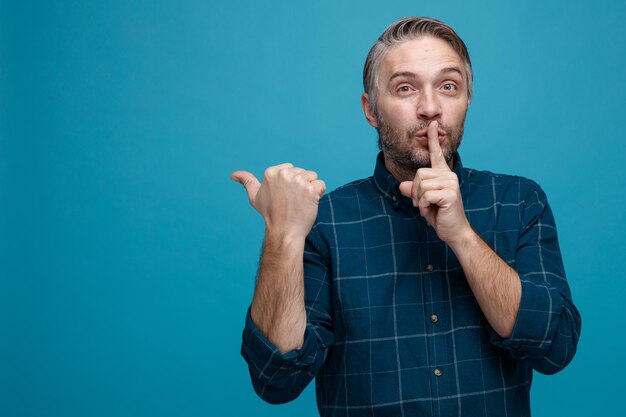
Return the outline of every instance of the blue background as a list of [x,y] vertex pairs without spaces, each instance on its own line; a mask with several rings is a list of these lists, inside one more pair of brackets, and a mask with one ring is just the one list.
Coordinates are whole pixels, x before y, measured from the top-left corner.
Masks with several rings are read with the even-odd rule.
[[366,124],[359,104],[362,65],[370,45],[390,22],[406,15],[429,15],[450,23],[468,44],[475,71],[474,99],[469,112],[461,153],[465,166],[527,176],[539,182],[547,192],[556,215],[564,258],[575,300],[584,318],[578,355],[566,370],[552,377],[537,375],[532,390],[534,416],[624,415],[626,408],[623,397],[626,342],[622,324],[626,311],[624,275],[625,189],[623,170],[626,44],[626,3],[619,1],[488,2],[450,1],[344,2],[164,1],[42,2],[0,1],[0,414],[4,416],[271,416],[316,416],[312,386],[292,404],[277,407],[265,404],[254,395],[239,349],[244,316],[251,297],[263,230],[262,220],[249,206],[242,188],[228,179],[234,169],[248,169],[260,176],[266,166],[288,161],[317,171],[331,189],[351,180],[370,175],[377,151],[375,131]]

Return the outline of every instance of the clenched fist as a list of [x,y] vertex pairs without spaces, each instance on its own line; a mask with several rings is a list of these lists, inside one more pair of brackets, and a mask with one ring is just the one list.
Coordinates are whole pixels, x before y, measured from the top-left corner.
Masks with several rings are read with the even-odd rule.
[[265,220],[267,232],[273,234],[287,237],[304,239],[311,229],[317,215],[319,201],[326,189],[324,181],[320,180],[315,172],[296,167],[289,163],[285,163],[268,168],[265,173],[261,184],[254,175],[246,171],[235,171],[230,178],[240,183],[246,188],[250,203],[262,216]]

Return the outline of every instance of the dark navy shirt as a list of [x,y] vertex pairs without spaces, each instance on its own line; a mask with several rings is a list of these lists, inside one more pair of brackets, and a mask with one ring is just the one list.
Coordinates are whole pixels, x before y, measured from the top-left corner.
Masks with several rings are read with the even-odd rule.
[[561,258],[553,216],[542,189],[529,179],[463,168],[459,156],[455,155],[454,172],[458,176],[465,212],[473,228],[520,277],[522,285],[521,302],[512,335],[504,340],[492,329],[482,313],[453,251],[440,239],[408,199],[399,194],[398,182],[386,169],[379,154],[374,176],[348,184],[324,196],[320,202],[318,216],[306,242],[304,264],[307,325],[302,348],[283,354],[259,331],[248,314],[243,335],[242,355],[248,363],[254,389],[266,402],[277,403],[293,400],[315,377],[318,408],[321,416],[530,416],[529,393],[533,369],[546,374],[557,372],[569,363],[575,353],[581,326],[580,316],[572,301]]

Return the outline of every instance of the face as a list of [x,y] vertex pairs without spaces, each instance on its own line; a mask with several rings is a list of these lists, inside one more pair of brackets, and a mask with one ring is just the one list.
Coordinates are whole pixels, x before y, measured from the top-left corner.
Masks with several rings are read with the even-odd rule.
[[369,123],[378,130],[381,147],[385,156],[385,163],[392,173],[411,172],[413,176],[417,169],[430,166],[428,148],[427,127],[431,121],[436,120],[439,125],[439,139],[445,158],[449,161],[461,142],[465,117],[469,103],[465,67],[463,61],[450,45],[440,39],[429,36],[424,36],[417,39],[407,41],[395,46],[389,51],[381,64],[379,72],[377,108],[372,110],[366,93],[362,98],[363,107]]

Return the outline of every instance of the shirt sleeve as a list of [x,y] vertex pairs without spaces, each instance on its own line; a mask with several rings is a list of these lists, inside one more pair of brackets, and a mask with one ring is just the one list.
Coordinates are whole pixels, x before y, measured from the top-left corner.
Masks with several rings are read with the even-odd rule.
[[511,336],[504,340],[493,331],[490,338],[494,344],[508,350],[514,358],[527,361],[532,368],[544,374],[552,374],[564,368],[572,359],[576,351],[581,328],[581,317],[573,302],[563,267],[554,218],[544,192],[535,184],[526,196],[522,219],[522,227],[518,243],[516,257],[514,266],[520,278],[522,287],[520,306]]
[[318,245],[314,242],[316,234],[314,229],[306,240],[304,254],[305,307],[307,315],[307,321],[303,344],[299,349],[283,353],[259,330],[253,321],[248,310],[242,340],[241,353],[248,366],[254,390],[262,399],[272,404],[278,404],[293,401],[316,375],[323,364],[328,350],[334,342],[334,336],[332,331],[330,274],[326,259],[322,254]]

